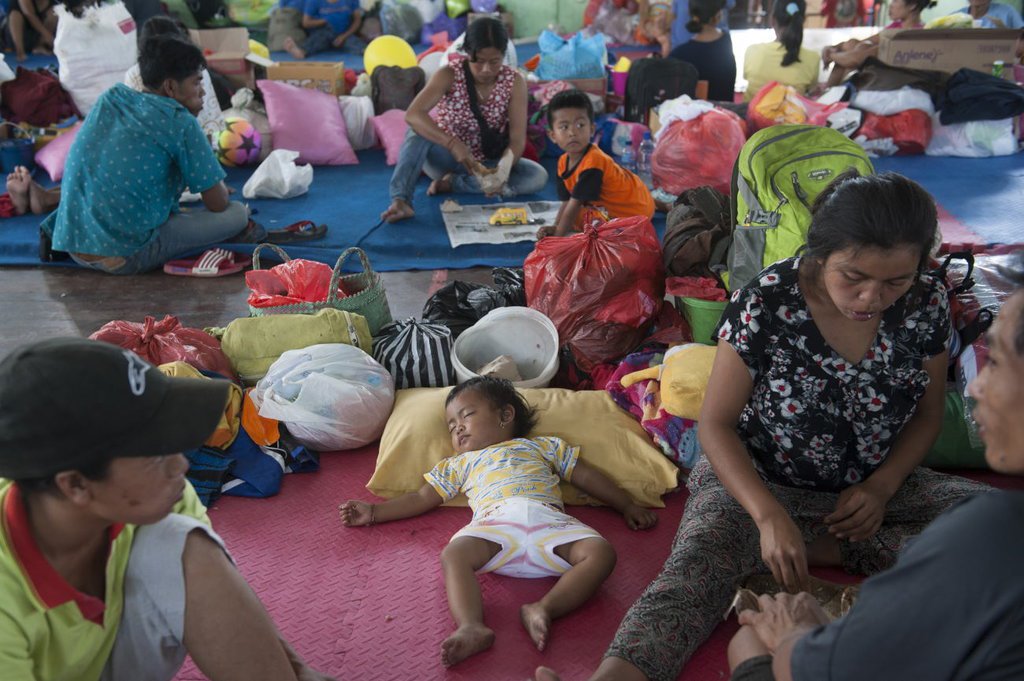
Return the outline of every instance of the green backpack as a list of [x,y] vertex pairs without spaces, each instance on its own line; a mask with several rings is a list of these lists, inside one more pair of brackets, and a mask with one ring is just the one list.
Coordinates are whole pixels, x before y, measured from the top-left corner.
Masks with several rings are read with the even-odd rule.
[[873,174],[874,169],[864,150],[855,142],[831,128],[793,124],[768,127],[757,132],[742,147],[734,167],[731,196],[732,240],[727,257],[728,275],[726,282],[731,291],[740,288],[750,282],[768,265],[796,254],[805,243],[811,219],[810,209],[817,196],[840,173],[853,168],[863,175]]

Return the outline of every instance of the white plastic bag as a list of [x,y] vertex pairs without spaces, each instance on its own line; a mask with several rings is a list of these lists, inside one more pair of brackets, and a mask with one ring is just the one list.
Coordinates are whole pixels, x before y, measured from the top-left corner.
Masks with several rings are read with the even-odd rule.
[[71,96],[76,106],[83,115],[87,115],[101,94],[122,80],[127,70],[136,63],[137,45],[135,22],[122,2],[85,7],[80,18],[75,16],[60,3],[54,6],[58,21],[54,44],[54,52],[58,60],[60,84]]
[[391,374],[368,354],[358,348],[343,344],[320,344],[284,352],[252,390],[252,397],[260,415],[284,422],[292,435],[304,445],[318,451],[332,451],[356,448],[374,441],[381,435],[392,410],[394,399],[394,383]]
[[878,90],[859,90],[850,103],[852,107],[883,116],[893,115],[907,110],[916,109],[924,111],[930,115],[936,112],[930,95],[922,90],[908,86],[904,86],[898,89],[882,91]]
[[338,96],[339,103],[345,122],[348,138],[353,149],[357,151],[374,147],[378,144],[378,138],[372,120],[374,113],[373,103],[371,97],[365,96],[348,96]]
[[932,137],[925,151],[926,155],[933,156],[983,157],[1013,155],[1017,150],[1017,139],[1013,131],[1013,118],[998,120],[984,120],[946,125],[940,124],[939,113],[932,116]]
[[674,121],[691,121],[716,107],[706,100],[696,100],[686,95],[682,95],[674,99],[668,100],[659,105],[657,111],[661,127],[653,136],[656,143],[662,135]]
[[300,152],[284,149],[276,149],[262,162],[243,187],[243,195],[246,199],[261,198],[274,198],[281,199],[292,198],[307,192],[313,180],[313,167],[309,165],[298,166],[295,162]]
[[15,79],[15,74],[7,63],[5,55],[0,54],[0,83],[6,82]]

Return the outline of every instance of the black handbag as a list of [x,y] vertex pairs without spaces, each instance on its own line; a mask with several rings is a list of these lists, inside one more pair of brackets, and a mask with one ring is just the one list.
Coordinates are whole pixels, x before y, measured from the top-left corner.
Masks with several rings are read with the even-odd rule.
[[477,121],[481,132],[481,148],[485,159],[495,161],[500,159],[509,145],[510,140],[507,122],[499,131],[490,127],[480,110],[471,70],[467,58],[464,65],[470,109]]

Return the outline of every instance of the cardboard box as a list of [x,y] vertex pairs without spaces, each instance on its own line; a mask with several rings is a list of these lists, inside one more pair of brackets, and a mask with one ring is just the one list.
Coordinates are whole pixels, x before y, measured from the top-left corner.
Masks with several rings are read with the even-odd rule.
[[1009,66],[1016,62],[1015,53],[1015,43],[1021,31],[1014,29],[948,29],[936,30],[913,29],[909,30],[887,30],[882,32],[879,47],[879,59],[885,63],[900,67],[941,71],[951,73],[965,67],[991,74],[993,62],[1002,60],[1005,64],[1004,73],[1012,70]]
[[480,13],[470,12],[468,15],[468,20],[467,24],[472,23],[475,19],[483,17],[490,17],[499,18],[501,22],[505,25],[508,35],[510,39],[514,37],[514,17],[511,13],[505,12]]
[[304,88],[315,89],[336,96],[345,95],[344,63],[340,62],[280,62],[266,68],[266,73],[268,80],[281,81]]
[[248,30],[244,28],[225,28],[200,30],[190,29],[189,33],[192,40],[202,51],[210,69],[222,74],[236,87],[253,87],[255,80],[254,68],[258,65],[264,67],[274,65],[273,61],[254,54],[249,51],[249,37]]

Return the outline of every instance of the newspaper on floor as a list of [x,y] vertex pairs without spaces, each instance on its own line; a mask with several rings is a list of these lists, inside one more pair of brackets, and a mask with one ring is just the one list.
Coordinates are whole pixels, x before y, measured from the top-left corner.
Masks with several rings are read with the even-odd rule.
[[[500,244],[524,241],[535,241],[537,231],[541,225],[554,225],[560,205],[559,201],[536,201],[523,203],[491,203],[475,205],[461,204],[461,210],[450,212],[441,211],[452,248],[470,244]],[[490,225],[491,216],[500,208],[525,208],[530,224],[520,225]]]

